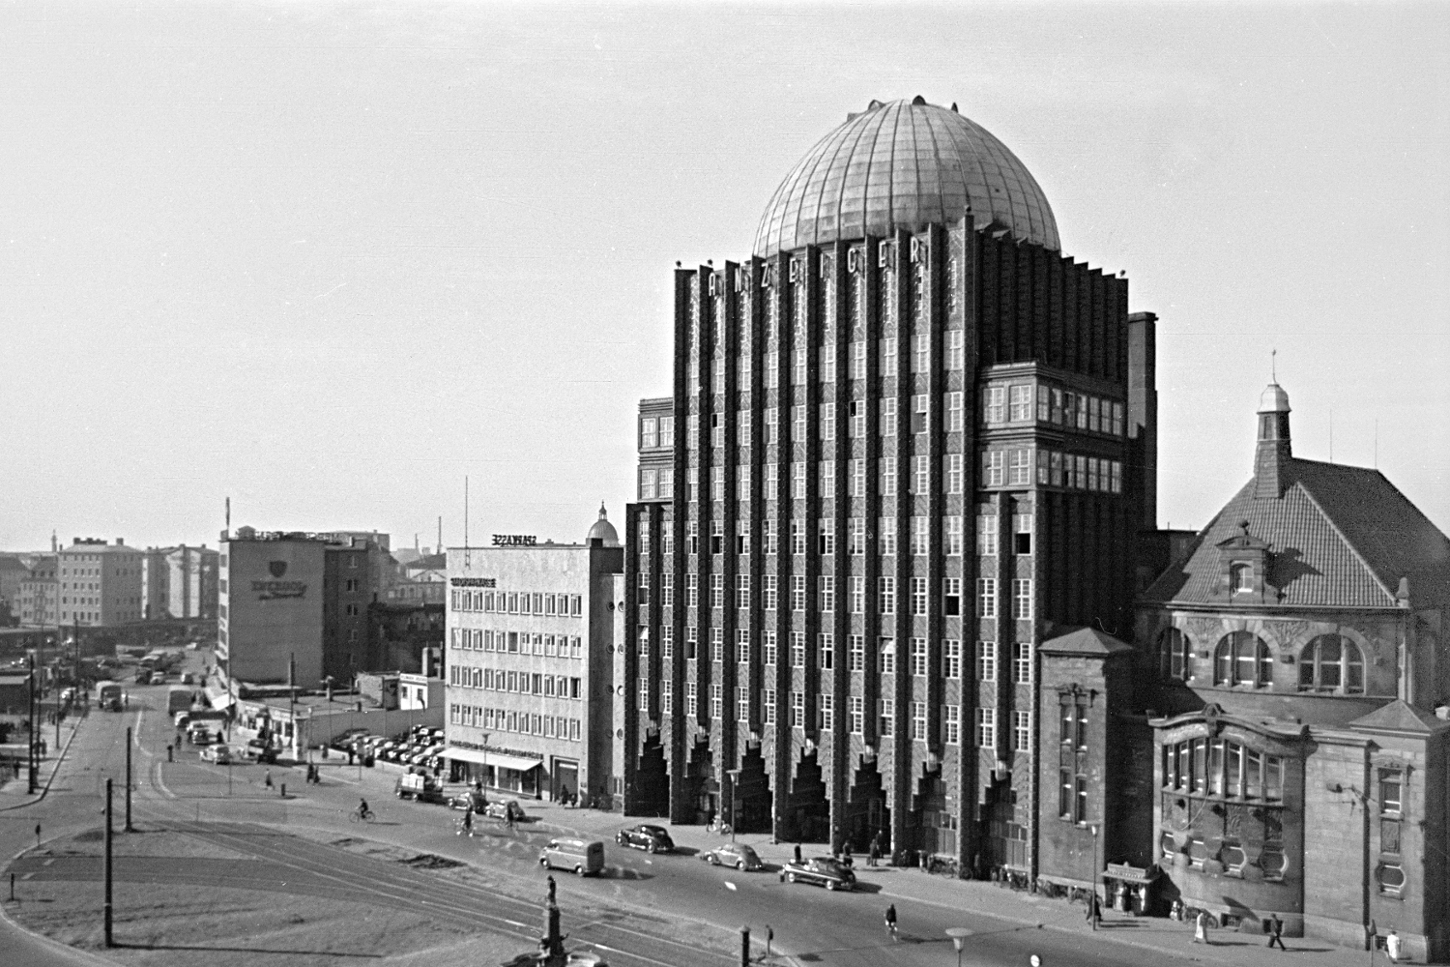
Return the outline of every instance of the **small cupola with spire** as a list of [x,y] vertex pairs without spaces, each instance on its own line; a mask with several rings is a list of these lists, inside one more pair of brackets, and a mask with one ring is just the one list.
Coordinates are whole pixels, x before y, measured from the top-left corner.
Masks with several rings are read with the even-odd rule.
[[1290,481],[1289,466],[1292,456],[1289,415],[1291,411],[1287,393],[1274,381],[1263,391],[1258,411],[1258,434],[1254,473],[1255,480],[1254,499],[1281,499]]

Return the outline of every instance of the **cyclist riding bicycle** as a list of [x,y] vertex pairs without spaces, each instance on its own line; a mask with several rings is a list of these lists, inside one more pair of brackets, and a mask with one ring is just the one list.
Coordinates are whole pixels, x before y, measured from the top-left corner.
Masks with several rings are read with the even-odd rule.
[[371,812],[368,804],[365,798],[361,798],[359,807],[358,808],[358,812],[361,817],[366,818],[370,815]]
[[894,937],[897,931],[897,915],[895,906],[892,904],[886,908],[885,915],[885,926]]

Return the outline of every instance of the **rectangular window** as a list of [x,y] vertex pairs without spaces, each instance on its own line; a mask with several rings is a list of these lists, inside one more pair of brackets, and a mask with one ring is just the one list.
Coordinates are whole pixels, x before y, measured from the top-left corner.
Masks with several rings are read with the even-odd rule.
[[880,659],[880,670],[882,675],[895,674],[896,668],[896,656],[894,639],[884,637],[879,639],[878,648]]
[[896,519],[892,517],[881,517],[878,523],[880,554],[887,556],[893,556],[897,553],[896,528]]
[[926,638],[912,638],[910,655],[911,669],[911,674],[915,676],[924,676],[928,674],[928,650]]
[[686,681],[685,686],[686,691],[685,698],[685,709],[686,715],[693,717],[698,714],[698,704],[697,683],[692,681]]
[[[945,369],[950,370],[960,370],[964,368],[964,330],[947,330],[944,336],[946,344],[944,348],[945,356]],[[955,286],[951,290],[955,297]]]
[[742,686],[736,686],[736,693],[737,713],[736,717],[738,721],[743,722],[749,721],[749,688]]
[[1013,618],[1021,620],[1031,620],[1033,615],[1033,581],[1029,579],[1014,579],[1012,583],[1013,589]]
[[1017,684],[1028,684],[1032,683],[1033,661],[1033,646],[1031,642],[1016,642],[1013,646],[1013,681]]
[[977,681],[996,681],[996,641],[978,641],[977,646]]
[[831,499],[835,497],[835,460],[825,460],[820,463],[818,469],[818,487],[819,497],[823,499]]
[[778,407],[766,407],[763,412],[764,428],[764,445],[774,445],[778,443],[779,416]]
[[742,609],[748,609],[750,606],[750,576],[747,574],[737,574],[736,579],[736,607]]
[[896,600],[896,578],[883,576],[878,578],[878,614],[895,614]]
[[793,499],[804,499],[806,495],[806,463],[797,461],[792,464],[791,495]]
[[912,466],[913,470],[912,481],[912,493],[919,494],[927,494],[930,483],[930,457],[926,455],[912,456]]
[[723,628],[716,627],[711,629],[711,660],[714,662],[722,662],[724,659],[723,652],[724,648],[723,635]]
[[944,679],[951,680],[959,679],[961,675],[962,656],[961,651],[961,641],[953,639],[944,639],[942,643],[942,675]]
[[819,436],[822,441],[835,440],[835,403],[821,403],[819,407]]
[[961,454],[948,454],[943,457],[944,468],[945,488],[947,494],[962,494],[963,482],[963,458]]
[[711,583],[711,599],[710,604],[712,608],[724,608],[724,575],[717,573],[711,575],[710,579]]
[[791,610],[798,612],[804,612],[806,604],[806,590],[805,577],[801,575],[792,575],[791,580]]
[[659,446],[658,419],[647,417],[641,419],[640,448],[652,448]]
[[849,640],[848,663],[848,670],[854,672],[864,672],[865,658],[864,635],[850,635]]
[[978,747],[991,749],[996,747],[997,710],[993,708],[977,708],[977,728],[976,743]]
[[848,350],[850,378],[858,380],[866,379],[866,344],[861,341],[853,341],[848,344]]
[[1014,733],[1013,738],[1013,745],[1014,751],[1023,752],[1028,752],[1032,750],[1030,719],[1030,713],[1026,711],[1014,711],[1013,716]]
[[884,497],[895,496],[897,492],[897,466],[895,457],[888,457],[879,459],[880,477],[880,495]]
[[762,661],[765,666],[775,666],[777,662],[777,641],[776,632],[772,631],[764,631],[762,634]]
[[926,741],[928,720],[927,713],[927,703],[914,701],[910,703],[912,719],[911,738],[915,741]]
[[1010,484],[1014,486],[1021,486],[1030,485],[1032,481],[1034,463],[1033,452],[1030,448],[1016,448],[1011,451]]
[[928,607],[928,579],[913,577],[910,581],[911,613],[915,615],[926,615]]
[[851,734],[862,734],[864,727],[864,700],[862,696],[853,695],[848,697],[848,727]]
[[1010,387],[1010,411],[1009,418],[1011,422],[1031,421],[1033,414],[1033,389],[1031,384],[1015,384]]
[[657,473],[656,469],[641,469],[639,477],[639,499],[644,500],[654,499],[656,495]]
[[852,400],[849,405],[848,437],[853,438],[860,438],[865,436],[866,414],[866,402],[862,400]]
[[802,692],[792,691],[790,694],[790,726],[796,728],[804,727],[804,697]]
[[827,613],[835,611],[835,577],[823,575],[819,577],[819,595],[818,610]]
[[879,415],[880,419],[879,430],[880,435],[884,437],[896,436],[897,422],[897,401],[892,398],[885,398],[880,401],[879,408]]
[[854,614],[863,614],[865,609],[865,578],[861,576],[851,576],[850,581],[850,612]]
[[792,667],[801,668],[805,667],[805,655],[806,649],[804,632],[790,632],[790,651]]
[[831,555],[835,553],[835,539],[834,520],[830,518],[823,518],[818,521],[818,550],[823,555]]
[[745,629],[738,629],[735,653],[735,659],[737,663],[744,664],[749,662],[751,649],[750,642],[749,631]]
[[929,431],[929,395],[925,394],[912,395],[911,401],[912,409],[910,418],[911,422],[911,433],[916,434],[922,434]]
[[723,718],[723,686],[719,684],[712,684],[710,687],[710,717],[717,720]]
[[978,616],[982,618],[995,618],[997,614],[997,579],[984,578],[977,580]]
[[763,607],[767,610],[776,610],[778,594],[778,577],[774,575],[763,575],[762,581]]
[[762,689],[762,705],[764,713],[764,724],[768,726],[774,726],[776,723],[776,689]]
[[818,693],[818,716],[819,728],[824,731],[831,731],[834,727],[834,695],[827,693]]
[[955,705],[948,704],[942,706],[943,739],[947,745],[960,745],[960,708]]
[[960,616],[962,609],[962,583],[960,578],[944,578],[943,583],[943,613],[948,616]]
[[961,556],[964,548],[963,518],[955,515],[943,516],[943,553],[948,556]]
[[687,607],[693,608],[698,606],[698,575],[695,573],[686,573],[686,599],[685,603]]
[[959,432],[963,430],[964,396],[962,391],[953,391],[945,394],[944,400],[945,420],[945,429],[949,432]]
[[997,424],[1005,422],[1006,416],[1006,387],[1000,386],[992,386],[987,388],[984,404],[984,419],[987,424]]
[[[898,357],[896,336],[893,334],[879,340],[880,376],[888,378],[895,377],[897,373],[897,361]],[[886,314],[890,314],[893,308],[888,299],[886,309]]]
[[791,554],[796,555],[801,555],[805,553],[806,547],[806,540],[805,533],[806,523],[802,520],[792,520],[790,524],[790,534]]
[[1003,485],[1005,477],[1005,450],[990,450],[982,453],[983,467],[982,479],[985,486],[994,487],[999,487]]
[[890,697],[881,697],[879,701],[880,718],[879,725],[879,735],[884,738],[893,736],[895,732],[895,699]]
[[910,553],[915,556],[927,555],[929,548],[930,533],[929,524],[930,518],[923,516],[913,516],[910,520],[911,531],[910,538]]
[[792,442],[804,442],[806,438],[806,422],[805,407],[801,405],[794,405],[790,408],[792,424]]

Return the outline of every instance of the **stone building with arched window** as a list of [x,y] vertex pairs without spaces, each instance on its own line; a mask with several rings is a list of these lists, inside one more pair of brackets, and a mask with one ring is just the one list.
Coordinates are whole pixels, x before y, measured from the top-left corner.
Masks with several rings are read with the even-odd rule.
[[1382,935],[1395,928],[1416,960],[1450,955],[1446,801],[1450,801],[1450,724],[1434,713],[1450,699],[1450,664],[1444,651],[1444,616],[1450,600],[1450,541],[1378,471],[1294,458],[1290,445],[1288,394],[1272,383],[1262,396],[1254,476],[1199,535],[1185,557],[1154,582],[1140,599],[1137,633],[1155,745],[1154,849],[1169,886],[1185,904],[1252,925],[1278,912],[1289,935],[1314,935],[1358,946],[1372,922]]

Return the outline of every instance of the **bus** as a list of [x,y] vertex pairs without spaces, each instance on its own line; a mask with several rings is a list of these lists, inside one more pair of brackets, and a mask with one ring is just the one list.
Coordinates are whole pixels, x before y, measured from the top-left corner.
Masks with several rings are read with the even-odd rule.
[[122,707],[122,685],[114,681],[104,681],[97,684],[97,703],[99,708],[114,711],[120,711]]
[[194,697],[192,690],[184,686],[172,686],[168,691],[168,714],[173,715],[178,712],[190,709],[193,705]]

